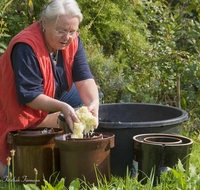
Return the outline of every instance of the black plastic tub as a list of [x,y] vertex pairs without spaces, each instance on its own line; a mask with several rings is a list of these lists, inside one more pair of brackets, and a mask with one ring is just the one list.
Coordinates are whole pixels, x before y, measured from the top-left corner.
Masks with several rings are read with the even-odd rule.
[[109,104],[101,104],[99,108],[99,125],[96,131],[103,132],[109,132],[115,134],[115,147],[112,149],[110,154],[111,158],[111,174],[116,176],[120,176],[124,177],[128,168],[130,172],[133,167],[133,136],[144,133],[162,133],[177,134],[181,134],[181,126],[183,122],[188,120],[188,113],[181,109],[174,107],[156,104],[127,103],[113,103]]

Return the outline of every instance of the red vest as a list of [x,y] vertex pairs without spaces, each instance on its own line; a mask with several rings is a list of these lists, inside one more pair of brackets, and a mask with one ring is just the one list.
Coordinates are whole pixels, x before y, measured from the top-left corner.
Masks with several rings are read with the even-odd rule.
[[[6,158],[10,155],[10,151],[9,146],[6,142],[6,137],[8,132],[26,128],[30,127],[34,127],[41,123],[48,113],[44,111],[35,110],[25,105],[19,105],[17,97],[15,84],[14,79],[14,73],[12,68],[11,59],[11,55],[12,49],[15,44],[19,42],[23,42],[29,44],[32,48],[38,60],[42,76],[43,76],[43,82],[44,94],[50,97],[54,98],[55,88],[54,77],[51,63],[48,51],[46,45],[44,41],[42,29],[38,22],[36,22],[25,29],[15,36],[11,41],[7,49],[4,53],[0,58],[0,161],[6,164]],[[70,89],[72,85],[72,69],[74,61],[74,57],[77,51],[78,47],[78,40],[79,39],[75,38],[70,45],[65,48],[62,52],[65,65],[68,84]]]

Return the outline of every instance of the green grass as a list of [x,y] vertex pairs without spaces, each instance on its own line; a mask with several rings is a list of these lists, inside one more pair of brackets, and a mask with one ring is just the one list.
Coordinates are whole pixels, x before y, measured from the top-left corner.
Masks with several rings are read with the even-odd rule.
[[194,141],[192,151],[190,158],[190,164],[191,164],[195,165],[197,173],[200,173],[200,164],[199,160],[200,152],[200,140],[196,140],[198,141]]

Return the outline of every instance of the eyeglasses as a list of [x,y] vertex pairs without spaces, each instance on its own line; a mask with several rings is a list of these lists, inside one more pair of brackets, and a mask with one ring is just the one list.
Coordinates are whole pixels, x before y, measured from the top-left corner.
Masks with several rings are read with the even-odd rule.
[[69,35],[70,38],[74,37],[74,36],[77,32],[78,31],[65,32],[67,31],[61,30],[54,30],[56,36],[64,36]]

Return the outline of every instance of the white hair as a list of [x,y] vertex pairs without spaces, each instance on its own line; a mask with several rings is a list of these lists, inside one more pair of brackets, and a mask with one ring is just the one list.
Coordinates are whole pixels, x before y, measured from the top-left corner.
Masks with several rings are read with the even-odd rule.
[[60,15],[67,15],[71,17],[77,17],[79,20],[79,24],[82,21],[83,17],[83,16],[79,7],[76,1],[77,0],[53,0],[47,4],[41,14],[41,18],[44,17],[45,17],[48,22],[55,22],[59,16]]

